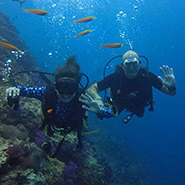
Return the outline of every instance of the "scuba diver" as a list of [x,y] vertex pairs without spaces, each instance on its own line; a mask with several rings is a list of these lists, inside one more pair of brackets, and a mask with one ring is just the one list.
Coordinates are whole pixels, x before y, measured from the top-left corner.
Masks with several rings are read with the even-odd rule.
[[[79,87],[80,81],[83,73],[79,73],[80,67],[76,61],[75,56],[70,56],[67,60],[63,67],[58,67],[55,72],[54,77],[54,83],[50,83],[45,87],[25,87],[21,86],[11,87],[6,90],[6,94],[8,101],[8,105],[12,106],[11,99],[17,100],[20,96],[36,98],[42,102],[42,110],[44,118],[42,123],[41,130],[45,130],[46,141],[42,145],[43,149],[49,153],[50,153],[51,147],[50,139],[49,138],[53,137],[54,133],[58,131],[64,136],[61,142],[57,148],[53,155],[55,156],[59,150],[61,145],[64,140],[65,136],[72,131],[77,131],[78,142],[77,147],[82,149],[82,132],[83,120],[86,116],[86,111],[82,107],[82,103],[78,101],[80,96],[85,90]],[[18,109],[18,105],[14,105],[14,109]]]
[[[131,49],[122,54],[122,61],[121,65],[117,65],[114,73],[106,77],[101,81],[95,83],[88,88],[86,94],[82,94],[79,100],[84,104],[83,108],[96,114],[101,120],[103,117],[108,118],[119,115],[123,110],[129,111],[131,113],[123,120],[124,124],[131,120],[132,116],[136,115],[143,118],[144,114],[145,107],[149,105],[150,106],[149,110],[153,112],[153,103],[154,105],[152,90],[152,86],[164,93],[170,95],[175,95],[177,90],[174,76],[173,69],[168,67],[164,65],[160,69],[164,78],[157,76],[151,72],[149,72],[148,68],[141,66],[141,57],[147,58],[143,56],[139,56],[137,52]],[[110,92],[110,96],[107,101],[108,102],[103,103],[102,99],[98,93],[109,88]]]

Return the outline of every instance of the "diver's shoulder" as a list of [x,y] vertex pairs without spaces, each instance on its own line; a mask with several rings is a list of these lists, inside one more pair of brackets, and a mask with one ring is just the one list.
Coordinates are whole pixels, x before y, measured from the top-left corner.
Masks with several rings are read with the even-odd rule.
[[149,71],[148,73],[150,77],[157,77],[157,75],[153,72]]
[[116,72],[113,73],[108,75],[107,77],[112,78],[118,78],[123,74],[119,73],[114,73]]

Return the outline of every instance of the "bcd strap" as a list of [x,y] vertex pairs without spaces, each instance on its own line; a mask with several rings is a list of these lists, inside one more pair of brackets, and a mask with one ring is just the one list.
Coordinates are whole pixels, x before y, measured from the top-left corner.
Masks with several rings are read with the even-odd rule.
[[53,84],[50,84],[46,86],[45,101],[42,105],[42,109],[43,119],[44,117],[43,122],[40,128],[42,130],[44,130],[46,135],[51,136],[53,135],[53,131],[51,127],[52,115],[55,111],[56,105],[57,97],[54,86]]
[[51,154],[51,158],[55,158],[60,150],[61,147],[64,142],[65,138],[66,137],[69,132],[70,134],[70,129],[66,128],[65,131],[65,135],[64,136],[58,145],[55,151]]

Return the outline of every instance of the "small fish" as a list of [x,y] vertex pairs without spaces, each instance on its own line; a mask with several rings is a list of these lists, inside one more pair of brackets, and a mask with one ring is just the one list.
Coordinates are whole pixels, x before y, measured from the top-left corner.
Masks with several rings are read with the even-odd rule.
[[102,47],[111,48],[118,48],[123,46],[123,44],[121,43],[110,43],[106,44],[100,46]]
[[79,34],[75,36],[75,38],[85,35],[93,31],[94,30],[86,30],[79,33]]
[[83,23],[91,21],[95,19],[97,17],[91,16],[87,17],[74,21],[76,22],[74,23]]
[[100,132],[100,129],[95,130],[90,132],[83,132],[83,135],[90,135],[95,134]]
[[50,115],[53,111],[53,109],[50,109],[46,111],[49,113]]
[[38,15],[47,15],[50,13],[48,11],[37,9],[23,9],[24,11],[30,13]]
[[144,183],[141,179],[140,181],[140,184],[143,185],[144,185]]
[[27,0],[12,0],[14,3],[14,1],[18,1],[20,5],[20,7],[22,7],[22,3],[23,3]]
[[0,46],[1,46],[6,49],[14,51],[18,51],[20,50],[16,47],[10,44],[3,42],[0,41]]

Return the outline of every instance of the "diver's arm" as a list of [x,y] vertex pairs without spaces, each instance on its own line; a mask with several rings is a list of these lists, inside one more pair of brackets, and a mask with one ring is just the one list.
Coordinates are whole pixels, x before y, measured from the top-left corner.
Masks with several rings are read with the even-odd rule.
[[95,84],[94,84],[87,89],[87,93],[95,100],[96,100],[99,105],[104,105],[103,102],[102,98],[101,97],[98,93],[100,92],[98,86],[96,82]]
[[[103,105],[99,104],[97,99],[95,99],[87,93],[86,94],[82,94],[79,99],[79,101],[83,103],[82,108],[86,110],[94,113],[97,114],[97,118],[98,116],[101,120],[102,119],[105,117],[105,118],[109,118],[114,116],[112,109],[108,107],[106,107]],[[94,97],[96,98],[95,95]]]
[[172,96],[176,94],[177,90],[175,81],[175,77],[173,71],[173,69],[168,67],[168,66],[163,65],[163,68],[161,67],[160,66],[160,70],[163,75],[163,80],[161,76],[158,76],[158,77],[161,81],[163,85],[162,86],[160,90],[162,92],[169,95],[173,95]]
[[44,87],[29,87],[18,86],[14,87],[11,87],[7,89],[6,90],[6,97],[10,96],[12,97],[16,96],[31,97],[35,98],[41,101],[44,99],[44,96],[46,88]]
[[106,77],[102,80],[97,83],[96,83],[92,85],[87,89],[87,92],[95,101],[96,99],[99,105],[104,105],[102,99],[98,93],[111,87],[114,86],[115,82],[116,84],[119,78],[120,80],[120,76],[118,74],[114,73],[112,74],[111,74]]
[[97,114],[97,118],[98,117],[101,119],[103,119],[103,117],[108,118],[113,117],[114,114],[113,113],[112,109],[108,107],[105,107],[102,99],[100,95],[98,94],[100,91],[98,87],[97,83],[93,84],[87,91],[87,93],[86,95],[82,95],[83,98],[85,98],[85,102],[82,102],[86,105],[81,106],[87,110]]
[[174,96],[176,94],[177,90],[176,86],[175,86],[171,88],[169,88],[164,85],[163,85],[160,90],[162,92],[169,95]]
[[20,89],[20,96],[29,97],[35,98],[41,101],[43,101],[45,92],[46,91],[46,87],[29,87],[15,86]]
[[103,117],[108,118],[115,116],[111,108],[104,106],[104,104],[101,97],[99,96],[99,92],[111,87],[115,82],[117,82],[117,74],[113,73],[114,74],[111,74],[101,81],[98,82],[89,87],[86,94],[82,94],[80,98],[79,99],[83,104],[82,108],[83,108],[88,111],[90,111],[96,114],[97,114],[98,117],[102,119]]

